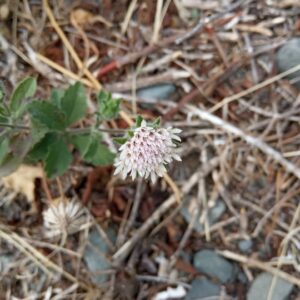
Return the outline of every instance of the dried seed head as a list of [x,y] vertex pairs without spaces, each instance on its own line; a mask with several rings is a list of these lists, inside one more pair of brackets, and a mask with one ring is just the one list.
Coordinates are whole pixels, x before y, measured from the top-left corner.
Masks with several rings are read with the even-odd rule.
[[75,201],[71,201],[63,200],[59,198],[52,203],[47,210],[43,212],[44,224],[46,231],[46,236],[51,237],[58,236],[64,234],[72,234],[80,230],[83,224],[85,224],[87,220],[86,221],[85,211],[81,204]]
[[181,161],[181,159],[176,152],[176,145],[173,141],[182,141],[177,134],[181,132],[181,129],[167,128],[155,128],[147,126],[146,122],[142,121],[141,127],[134,130],[133,137],[120,147],[120,156],[116,159],[115,166],[116,167],[115,174],[121,174],[123,179],[125,179],[127,175],[131,175],[133,181],[138,175],[144,178],[150,177],[152,182],[155,182],[157,177],[162,177],[166,171],[165,164],[169,163],[175,160]]

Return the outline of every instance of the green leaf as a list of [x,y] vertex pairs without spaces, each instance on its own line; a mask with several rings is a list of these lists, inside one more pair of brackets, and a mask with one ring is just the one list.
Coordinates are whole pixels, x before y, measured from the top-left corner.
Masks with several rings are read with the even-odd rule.
[[119,112],[120,99],[113,99],[111,93],[110,93],[102,91],[98,94],[97,100],[98,100],[99,113],[100,117],[104,120],[112,119],[116,118]]
[[121,137],[119,138],[113,138],[113,140],[117,143],[121,145],[125,144],[128,140],[129,139],[125,137]]
[[9,117],[10,115],[9,110],[8,112],[8,107],[3,103],[4,104],[0,104],[0,116],[5,117]]
[[8,154],[3,161],[0,167],[0,178],[3,177],[7,176],[16,170],[22,162],[23,160],[23,158],[14,156],[15,155],[9,154]]
[[114,161],[115,155],[109,150],[107,146],[98,141],[97,144],[94,140],[84,158],[84,160],[96,166],[101,165],[111,165]]
[[83,158],[86,154],[90,146],[93,139],[93,135],[91,134],[77,134],[79,135],[75,135],[70,138],[71,142],[80,153]]
[[86,112],[87,106],[84,87],[81,83],[78,82],[68,88],[64,94],[60,102],[61,108],[61,110],[65,113],[66,117],[66,126],[70,125],[76,121],[84,117]]
[[32,144],[32,141],[30,136],[17,135],[10,139],[9,144],[9,150],[11,152],[7,154],[2,160],[0,168],[0,177],[9,175],[10,173],[14,172],[23,161],[30,148]]
[[54,143],[53,142],[49,148],[48,153],[48,154],[44,161],[44,167],[47,177],[51,179],[55,177],[63,174],[68,168],[71,163],[72,159],[72,156],[68,149],[67,145],[64,140],[63,137],[58,137]]
[[9,119],[7,115],[6,114],[5,110],[0,104],[0,123],[9,123]]
[[61,107],[61,100],[63,97],[65,92],[63,90],[57,89],[53,89],[51,93],[50,99],[52,103],[58,107]]
[[26,158],[30,163],[35,163],[42,160],[45,160],[48,154],[50,147],[56,142],[58,138],[56,133],[48,133],[37,143],[36,143],[28,154]]
[[134,131],[130,130],[127,132],[127,133],[130,138],[132,138],[134,135]]
[[79,151],[82,157],[85,161],[94,165],[109,165],[113,163],[115,155],[101,142],[102,136],[97,133],[93,132],[89,134],[82,135],[84,134],[74,136],[71,138],[73,144]]
[[28,111],[30,114],[33,121],[39,123],[47,128],[51,130],[61,130],[65,129],[65,125],[66,117],[65,115],[58,107],[51,103],[47,101],[32,101],[27,107]]
[[23,159],[28,153],[32,147],[33,145],[33,143],[32,136],[27,134],[17,134],[10,138],[10,145],[12,153],[14,156],[19,157]]
[[17,87],[15,89],[11,97],[10,102],[10,108],[13,112],[17,113],[21,106],[22,102],[22,100],[26,98],[31,97],[35,94],[37,85],[36,79],[32,77],[28,77],[19,83]]
[[7,155],[9,154],[10,150],[9,140],[8,138],[4,138],[1,142],[0,147],[0,164],[1,166],[3,162]]
[[142,117],[138,115],[136,119],[136,124],[135,124],[137,128],[140,127],[143,120],[143,118]]
[[5,89],[3,83],[3,81],[0,81],[0,102],[2,102],[4,100],[5,96]]
[[160,126],[161,122],[161,117],[156,118],[154,121],[153,121],[151,125],[153,126],[151,127],[158,128]]
[[33,144],[36,144],[42,140],[49,131],[49,130],[47,127],[33,119],[31,119],[31,135],[33,140]]

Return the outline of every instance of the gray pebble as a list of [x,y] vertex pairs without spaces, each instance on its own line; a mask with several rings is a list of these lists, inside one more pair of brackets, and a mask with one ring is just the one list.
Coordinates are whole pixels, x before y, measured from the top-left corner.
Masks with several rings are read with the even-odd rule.
[[230,282],[234,280],[236,276],[235,268],[230,262],[218,254],[214,251],[210,250],[201,250],[194,255],[193,264],[198,271],[214,278],[218,278],[222,283]]
[[[276,58],[276,63],[279,73],[289,70],[289,69],[294,67],[299,64],[300,64],[300,38],[293,38],[285,43],[284,46],[281,47],[277,53]],[[286,78],[290,79],[295,86],[300,90],[300,70],[298,71],[293,73],[286,77]]]
[[[247,294],[247,300],[267,300],[268,298],[268,294],[272,281],[273,276],[269,273],[265,272],[256,277],[252,284]],[[294,285],[289,282],[278,277],[277,278],[275,288],[274,288],[271,300],[285,300],[289,299],[288,297],[292,291]]]
[[95,284],[100,284],[108,280],[108,274],[102,274],[109,269],[111,269],[111,265],[108,259],[106,258],[109,248],[105,241],[101,236],[95,228],[89,233],[89,242],[85,249],[83,258],[89,270],[93,275],[91,278]]
[[220,295],[220,287],[206,279],[196,279],[192,281],[191,287],[186,296],[185,300],[199,300],[208,297],[216,296]]
[[151,100],[155,99],[162,100],[167,99],[176,91],[176,87],[175,85],[166,83],[167,84],[161,84],[155,85],[140,89],[137,92],[137,96],[143,99],[147,100]]
[[238,246],[241,252],[246,253],[247,253],[251,252],[253,246],[253,242],[250,238],[249,240],[241,240],[238,242]]

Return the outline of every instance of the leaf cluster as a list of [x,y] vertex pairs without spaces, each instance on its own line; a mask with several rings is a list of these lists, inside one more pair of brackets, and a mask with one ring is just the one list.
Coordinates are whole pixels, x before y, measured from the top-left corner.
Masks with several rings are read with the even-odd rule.
[[[5,176],[12,172],[23,162],[32,163],[42,162],[47,176],[53,178],[64,173],[72,162],[72,153],[77,150],[84,161],[94,165],[107,165],[113,163],[114,155],[102,141],[102,136],[98,129],[101,122],[118,116],[120,101],[112,98],[111,94],[101,91],[97,96],[98,107],[95,124],[83,131],[73,127],[87,115],[87,102],[84,87],[78,82],[70,86],[65,90],[53,90],[48,100],[36,98],[37,82],[35,78],[29,77],[19,83],[7,101],[4,89],[0,83],[0,128],[0,172],[0,176]],[[22,125],[23,121],[29,118],[31,126]]]

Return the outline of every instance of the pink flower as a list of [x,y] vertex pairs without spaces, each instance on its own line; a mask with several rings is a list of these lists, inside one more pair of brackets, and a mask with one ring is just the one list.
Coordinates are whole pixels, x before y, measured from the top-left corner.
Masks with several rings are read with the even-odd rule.
[[134,130],[133,137],[120,147],[120,156],[116,159],[115,166],[116,167],[115,174],[120,174],[124,180],[128,174],[134,180],[138,175],[146,179],[150,176],[153,183],[156,181],[157,177],[162,177],[166,170],[165,165],[175,160],[180,161],[182,160],[176,152],[176,145],[173,141],[181,141],[180,137],[177,135],[182,130],[169,127],[170,128],[155,128],[148,126],[146,122],[142,121],[141,127]]

